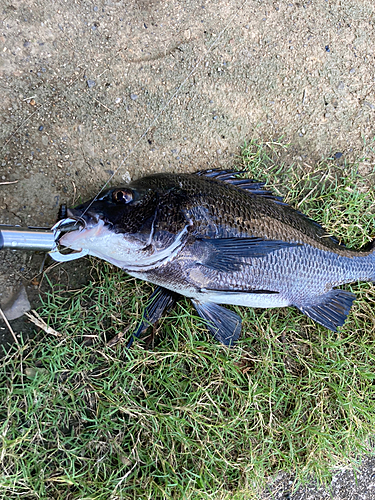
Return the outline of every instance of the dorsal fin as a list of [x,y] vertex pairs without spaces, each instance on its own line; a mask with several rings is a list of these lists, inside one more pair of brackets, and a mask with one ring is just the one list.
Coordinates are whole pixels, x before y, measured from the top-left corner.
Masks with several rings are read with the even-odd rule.
[[275,195],[271,190],[264,189],[265,183],[252,179],[240,179],[236,177],[239,174],[243,174],[247,171],[222,170],[218,169],[209,169],[196,172],[195,175],[204,176],[231,184],[239,188],[249,191],[254,194],[270,199],[280,204],[286,205],[283,201],[282,197]]

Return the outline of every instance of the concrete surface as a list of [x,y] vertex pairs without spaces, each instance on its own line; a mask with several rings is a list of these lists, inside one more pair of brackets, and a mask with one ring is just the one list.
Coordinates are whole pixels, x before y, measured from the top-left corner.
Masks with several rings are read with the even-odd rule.
[[268,487],[262,496],[260,500],[373,500],[375,497],[375,458],[364,458],[360,466],[354,470],[347,468],[337,471],[334,475],[331,483],[328,488],[317,487],[313,480],[310,484],[304,487],[296,488],[292,477],[285,474],[280,474],[270,482]]
[[[190,171],[200,168],[232,165],[243,141],[255,137],[267,142],[281,137],[291,145],[287,153],[280,151],[280,161],[304,162],[307,166],[322,158],[341,152],[341,161],[362,157],[359,167],[363,174],[373,168],[375,155],[371,147],[374,136],[375,99],[374,88],[375,6],[373,0],[307,1],[248,0],[178,1],[145,0],[113,1],[39,1],[3,0],[0,6],[0,90],[0,223],[52,226],[61,201],[70,204],[94,195],[108,181],[117,184],[150,172],[163,171]],[[3,252],[0,264],[0,304],[4,302],[11,288],[24,284],[33,308],[37,302],[42,279],[39,272],[44,256],[36,253],[27,254]],[[367,461],[363,472],[368,488],[359,489],[348,472],[339,481],[343,488],[336,488],[335,499],[375,498],[369,483],[374,463]],[[83,279],[81,263],[53,268],[49,272],[52,279],[68,285]],[[323,490],[302,490],[293,499],[328,498]],[[25,330],[26,324],[18,319],[15,328]],[[8,341],[6,330],[1,329],[0,341]]]

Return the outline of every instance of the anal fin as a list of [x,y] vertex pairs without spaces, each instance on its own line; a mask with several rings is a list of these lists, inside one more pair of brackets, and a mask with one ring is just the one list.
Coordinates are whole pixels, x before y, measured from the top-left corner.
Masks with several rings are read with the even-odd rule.
[[302,312],[318,323],[333,331],[337,331],[338,327],[343,325],[348,315],[353,302],[356,297],[353,293],[342,290],[331,290],[331,291],[321,296],[319,300],[313,304],[309,305],[297,306]]
[[242,320],[237,314],[230,310],[220,306],[215,303],[202,303],[192,300],[193,304],[198,312],[199,316],[206,320],[208,330],[216,340],[229,347],[233,346],[240,336],[242,325]]

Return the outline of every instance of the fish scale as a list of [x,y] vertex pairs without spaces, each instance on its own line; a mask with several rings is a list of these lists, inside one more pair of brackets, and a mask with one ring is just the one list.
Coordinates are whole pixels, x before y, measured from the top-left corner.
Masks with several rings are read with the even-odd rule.
[[355,296],[351,293],[333,287],[358,280],[375,281],[375,251],[354,251],[341,245],[318,224],[283,202],[279,197],[266,190],[261,182],[236,177],[236,172],[213,170],[188,174],[155,174],[135,181],[126,186],[108,190],[99,198],[69,210],[67,216],[85,221],[85,227],[62,236],[59,243],[76,250],[85,249],[90,254],[106,260],[122,268],[131,275],[158,285],[136,333],[140,334],[149,322],[153,323],[161,316],[165,308],[175,302],[177,295],[183,295],[191,299],[199,315],[206,321],[208,329],[216,339],[229,346],[234,344],[241,332],[241,319],[237,314],[218,304],[229,304],[256,307],[272,307],[295,306],[315,321],[334,331],[344,324]]

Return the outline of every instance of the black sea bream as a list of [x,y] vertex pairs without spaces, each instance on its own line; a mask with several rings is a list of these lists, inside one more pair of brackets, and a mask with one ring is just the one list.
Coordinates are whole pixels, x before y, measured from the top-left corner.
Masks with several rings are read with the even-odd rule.
[[264,188],[263,183],[237,177],[235,172],[209,170],[192,174],[159,174],[147,176],[122,187],[108,190],[95,199],[68,211],[69,216],[85,222],[82,228],[62,236],[60,243],[75,250],[85,249],[90,254],[118,266],[131,275],[158,285],[138,331],[143,331],[147,325],[156,321],[167,307],[171,306],[179,293],[191,299],[199,315],[207,321],[207,327],[216,339],[227,345],[233,345],[240,335],[241,319],[236,313],[217,304],[229,304],[264,308],[288,306],[295,306],[309,317],[333,331],[343,325],[355,298],[355,294],[333,287],[355,281],[375,281],[375,251],[352,251],[341,245],[319,225],[283,202]]

